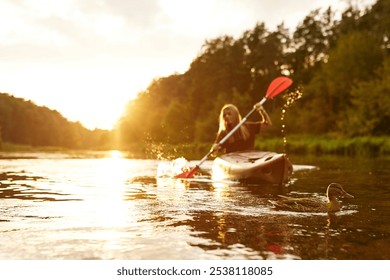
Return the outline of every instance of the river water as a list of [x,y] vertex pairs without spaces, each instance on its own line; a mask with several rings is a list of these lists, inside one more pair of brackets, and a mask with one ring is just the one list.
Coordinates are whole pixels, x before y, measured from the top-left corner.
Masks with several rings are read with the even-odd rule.
[[[295,170],[288,183],[284,187],[247,185],[231,182],[213,182],[207,175],[191,180],[178,180],[166,178],[156,178],[157,169],[161,161],[126,159],[117,152],[76,154],[46,153],[0,153],[0,259],[74,260],[93,259],[134,259],[141,260],[174,259],[180,260],[191,259],[357,259],[390,259],[390,159],[375,159],[332,157],[290,157]],[[275,210],[268,200],[276,199],[278,194],[314,197],[324,196],[327,184],[338,181],[355,199],[342,200],[343,206],[342,211],[333,215],[313,213],[297,213]],[[208,161],[202,166],[206,171],[211,167],[212,161]]]

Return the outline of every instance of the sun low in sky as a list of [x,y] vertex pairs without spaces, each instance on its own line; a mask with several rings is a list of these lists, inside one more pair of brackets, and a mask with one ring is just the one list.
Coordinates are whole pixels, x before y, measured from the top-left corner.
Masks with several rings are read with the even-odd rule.
[[[98,128],[111,129],[123,112],[126,104],[140,92],[146,89],[153,79],[185,72],[196,57],[205,41],[225,35],[240,37],[244,31],[251,30],[257,22],[264,22],[270,31],[283,22],[292,32],[309,12],[315,9],[330,7],[342,11],[352,1],[340,0],[302,0],[296,1],[270,0],[150,0],[146,1],[124,0],[0,0],[0,92],[7,93],[30,100],[37,104],[59,111],[63,116],[72,121],[78,121],[90,129]],[[372,5],[375,0],[356,0],[356,5]]]

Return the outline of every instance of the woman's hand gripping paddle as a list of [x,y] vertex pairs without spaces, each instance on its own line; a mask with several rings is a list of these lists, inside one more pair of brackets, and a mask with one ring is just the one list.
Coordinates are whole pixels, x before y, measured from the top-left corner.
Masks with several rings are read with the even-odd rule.
[[[271,99],[285,90],[294,82],[288,77],[281,76],[274,79],[270,84],[267,90],[266,96],[257,104],[262,105],[269,99]],[[175,178],[192,178],[203,162],[207,160],[207,159],[213,151],[212,150],[207,153],[195,167],[188,171],[186,171],[180,174],[175,176]],[[217,144],[221,145],[236,131],[242,124],[246,122],[247,118],[256,110],[255,106],[240,122]]]

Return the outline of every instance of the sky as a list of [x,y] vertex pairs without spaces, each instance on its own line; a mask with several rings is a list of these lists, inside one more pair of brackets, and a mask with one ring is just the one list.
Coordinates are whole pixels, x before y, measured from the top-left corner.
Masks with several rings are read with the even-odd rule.
[[281,22],[292,31],[312,11],[318,8],[326,9],[330,6],[336,11],[343,11],[350,3],[363,7],[374,4],[376,0],[171,0],[0,0],[0,92],[30,100],[40,106],[45,106],[58,111],[70,121],[78,121],[87,128],[111,129],[124,111],[125,105],[140,92],[146,90],[152,80],[178,73],[184,73],[199,53],[205,41],[226,35],[238,38],[246,31],[253,29],[256,24],[264,22],[267,28],[272,32]]

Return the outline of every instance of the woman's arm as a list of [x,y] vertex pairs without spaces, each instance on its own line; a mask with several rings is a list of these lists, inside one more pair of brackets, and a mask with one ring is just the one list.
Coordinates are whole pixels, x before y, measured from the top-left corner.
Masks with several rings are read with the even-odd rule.
[[258,111],[262,118],[261,124],[262,122],[262,127],[265,127],[272,126],[272,122],[268,114],[262,105],[259,105],[258,103],[254,105],[257,111]]

